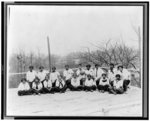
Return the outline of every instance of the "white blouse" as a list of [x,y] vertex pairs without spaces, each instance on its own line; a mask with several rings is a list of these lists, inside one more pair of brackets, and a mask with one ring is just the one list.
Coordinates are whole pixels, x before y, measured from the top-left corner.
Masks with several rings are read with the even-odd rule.
[[43,83],[44,88],[48,88],[52,87],[52,83],[49,79],[47,82],[46,79]]
[[24,83],[21,82],[18,87],[18,91],[26,91],[30,89],[28,82]]
[[92,86],[96,85],[94,80],[92,79],[88,80],[87,78],[85,81],[85,86]]
[[47,73],[44,69],[41,73],[40,70],[37,74],[37,77],[41,80],[39,81],[43,81],[45,78]]
[[72,78],[71,81],[72,86],[76,87],[80,86],[80,82],[79,78]]
[[118,82],[118,80],[114,80],[113,85],[116,89],[118,89],[122,87],[123,87],[123,80],[119,80]]
[[60,73],[56,71],[57,72],[51,72],[50,75],[50,80],[53,84],[57,79],[58,81],[58,79],[60,75]]
[[27,81],[31,82],[35,81],[34,80],[37,75],[37,73],[33,70],[32,72],[28,71],[26,74],[26,77]]
[[41,82],[38,83],[38,84],[34,82],[33,81],[32,88],[38,90],[39,90],[43,88],[43,86]]
[[99,85],[104,85],[102,86],[106,85],[109,85],[109,79],[107,78],[103,79],[102,77],[99,82]]
[[74,73],[72,69],[67,69],[69,70],[65,70],[63,73],[64,76],[66,80],[71,79],[73,74]]

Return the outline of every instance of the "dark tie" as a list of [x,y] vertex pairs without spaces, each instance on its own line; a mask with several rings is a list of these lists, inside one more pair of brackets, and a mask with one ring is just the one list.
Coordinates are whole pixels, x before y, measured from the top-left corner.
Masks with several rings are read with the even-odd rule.
[[38,85],[36,83],[36,89],[38,89]]
[[111,71],[114,75],[113,69]]
[[96,69],[96,76],[97,78],[97,73],[98,69]]

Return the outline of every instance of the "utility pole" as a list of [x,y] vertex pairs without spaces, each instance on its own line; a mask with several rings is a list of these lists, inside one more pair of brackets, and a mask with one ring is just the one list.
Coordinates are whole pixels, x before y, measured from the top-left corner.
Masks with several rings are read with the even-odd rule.
[[47,35],[47,40],[48,48],[49,60],[49,70],[51,73],[51,57],[50,50],[50,46],[49,37]]

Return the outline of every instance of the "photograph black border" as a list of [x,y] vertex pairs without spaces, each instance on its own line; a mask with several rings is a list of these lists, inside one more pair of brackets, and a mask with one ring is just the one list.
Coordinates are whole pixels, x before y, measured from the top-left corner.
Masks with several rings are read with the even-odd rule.
[[[82,2],[84,1],[80,2],[70,1],[71,2],[66,1],[60,2],[44,2],[40,1],[36,2],[30,1],[31,2],[22,1],[18,1],[16,2],[1,2],[1,43],[2,41],[1,48],[1,95],[1,119],[88,119],[100,119],[107,120],[111,119],[120,120],[126,120],[128,119],[133,120],[131,119],[137,120],[141,119],[142,120],[148,120],[149,118],[149,81],[148,83],[149,75],[149,2],[147,1],[139,1],[135,2],[135,1],[128,2],[122,1],[124,2],[119,1],[103,2]],[[7,88],[6,89],[7,81],[7,6],[9,5],[36,5],[36,6],[40,5],[44,5],[62,6],[143,6],[143,64],[142,62],[143,68],[143,81],[142,85],[143,91],[142,101],[143,105],[142,113],[142,117],[122,117],[110,116],[106,117],[98,116],[7,116],[6,113],[6,104],[7,98],[6,94]]]

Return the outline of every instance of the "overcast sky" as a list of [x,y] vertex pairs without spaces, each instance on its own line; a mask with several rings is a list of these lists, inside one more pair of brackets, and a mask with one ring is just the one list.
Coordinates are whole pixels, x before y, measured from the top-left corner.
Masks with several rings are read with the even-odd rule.
[[135,48],[139,48],[139,43],[136,34],[132,28],[131,23],[136,27],[140,26],[142,32],[142,7],[129,6],[127,7],[123,6],[117,7],[119,6],[30,6],[18,6],[10,6],[10,17],[8,17],[8,52],[11,53],[19,51],[20,49],[25,51],[26,53],[33,52],[37,53],[38,49],[42,52],[41,53],[47,54],[47,36],[49,36],[50,40],[51,49],[51,53],[59,55],[65,55],[70,52],[83,51],[86,49],[83,47],[88,47],[92,50],[98,49],[89,43],[92,43],[98,45],[103,46],[105,42],[109,39],[111,39],[113,43],[115,41],[121,42],[121,35],[124,43],[129,46]]

